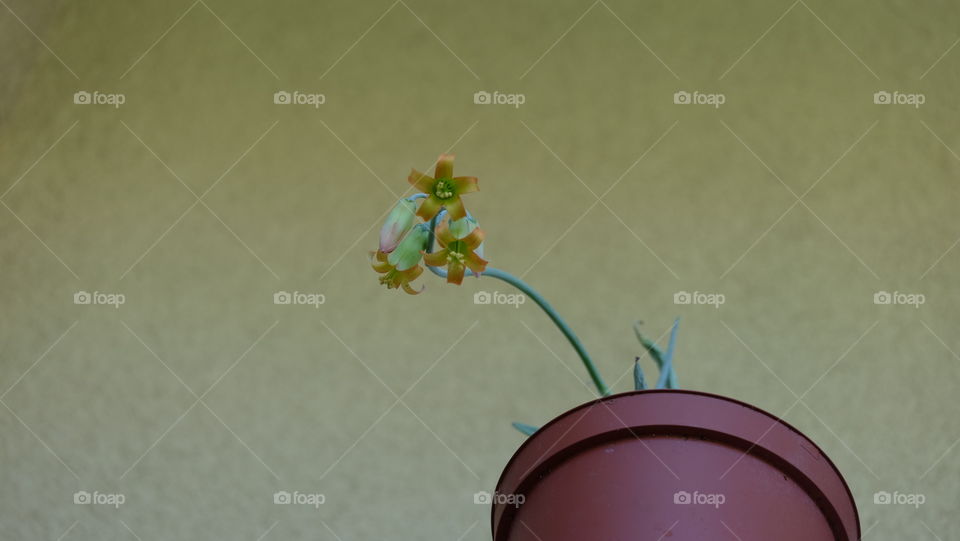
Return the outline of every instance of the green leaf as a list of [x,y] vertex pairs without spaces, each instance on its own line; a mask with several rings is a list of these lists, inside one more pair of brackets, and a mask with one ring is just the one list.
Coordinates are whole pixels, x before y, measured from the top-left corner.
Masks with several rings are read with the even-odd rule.
[[533,435],[539,428],[534,426],[522,423],[516,422],[512,422],[512,426],[517,430],[527,436]]
[[674,322],[671,332],[670,340],[667,353],[664,353],[660,347],[644,336],[640,330],[641,321],[635,322],[634,327],[635,334],[638,340],[657,364],[660,374],[655,388],[659,389],[666,388],[670,389],[677,388],[676,376],[673,369],[672,358],[675,347],[676,339],[679,323],[679,317]]
[[640,357],[636,357],[635,361],[634,372],[634,382],[635,390],[642,390],[646,389],[646,385],[644,375],[640,363]]
[[641,344],[648,352],[651,357],[656,363],[659,369],[663,369],[664,359],[664,354],[661,349],[657,345],[642,334],[640,330],[640,326],[642,322],[638,321],[634,324],[635,335]]
[[676,345],[676,339],[678,333],[680,318],[676,317],[672,327],[665,359],[668,364],[669,374],[668,376],[667,387],[673,389],[678,388],[676,373],[674,368],[673,361]]

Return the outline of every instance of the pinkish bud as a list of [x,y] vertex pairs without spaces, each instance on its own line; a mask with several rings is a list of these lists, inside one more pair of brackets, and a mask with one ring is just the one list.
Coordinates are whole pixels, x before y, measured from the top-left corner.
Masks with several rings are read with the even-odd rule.
[[414,226],[416,207],[416,202],[404,199],[400,199],[390,212],[380,231],[380,252],[389,253],[393,251],[407,233]]

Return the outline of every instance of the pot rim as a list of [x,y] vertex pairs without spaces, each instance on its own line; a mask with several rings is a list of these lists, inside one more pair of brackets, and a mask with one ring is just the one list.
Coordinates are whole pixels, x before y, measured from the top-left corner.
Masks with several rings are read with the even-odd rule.
[[[497,493],[511,477],[509,494],[526,488],[534,474],[553,458],[561,455],[572,447],[587,440],[615,434],[626,430],[635,436],[634,429],[651,427],[662,433],[665,429],[674,428],[677,436],[683,436],[682,429],[710,433],[713,437],[708,439],[722,443],[738,442],[744,453],[758,458],[775,467],[787,467],[796,470],[795,474],[806,480],[819,494],[819,499],[808,493],[821,507],[825,503],[834,514],[846,539],[859,541],[861,534],[860,519],[854,498],[844,477],[828,455],[808,437],[788,422],[760,408],[742,401],[716,394],[686,389],[650,389],[620,393],[588,401],[557,415],[522,443],[507,463],[496,484]],[[678,413],[659,409],[657,416],[666,418],[662,424],[649,423],[635,424],[625,423],[615,414],[621,426],[614,430],[600,430],[588,435],[572,436],[567,435],[590,413],[585,413],[561,434],[549,448],[531,462],[525,455],[538,437],[542,437],[550,428],[582,410],[590,410],[601,403],[643,396],[652,398],[655,394],[673,396],[684,395],[695,398],[714,400],[745,408],[745,416],[759,414],[773,421],[768,430],[755,439],[739,437],[735,434],[719,429],[670,421],[670,416]],[[784,430],[799,436],[807,446],[801,446],[816,460],[822,460],[826,468],[808,464],[798,464],[777,451],[760,444],[778,426],[782,427],[778,432],[784,435]],[[829,495],[809,474],[819,473],[822,481],[824,475],[830,476],[826,469],[831,470],[834,477],[839,481],[843,494],[837,494],[836,485]],[[495,501],[491,510],[491,532],[497,533],[496,523],[504,519],[503,515],[509,506]],[[519,474],[515,471],[522,459],[528,464],[525,472]],[[844,504],[842,495],[849,505],[848,513],[842,513],[836,506]],[[811,448],[819,455],[814,457]]]

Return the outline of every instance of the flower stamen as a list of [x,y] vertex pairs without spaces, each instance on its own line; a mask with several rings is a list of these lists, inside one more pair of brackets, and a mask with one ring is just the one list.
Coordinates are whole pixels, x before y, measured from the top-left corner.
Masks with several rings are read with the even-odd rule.
[[434,189],[434,195],[443,200],[449,199],[454,195],[453,186],[448,180],[444,179],[437,179]]

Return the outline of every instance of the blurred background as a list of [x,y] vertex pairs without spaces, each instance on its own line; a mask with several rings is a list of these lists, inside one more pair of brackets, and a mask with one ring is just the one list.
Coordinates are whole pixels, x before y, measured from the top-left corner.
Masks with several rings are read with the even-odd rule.
[[[857,499],[866,539],[955,539],[960,453],[958,304],[960,103],[960,5],[948,2],[683,2],[565,1],[556,3],[399,1],[357,2],[144,1],[60,2],[1,1],[0,52],[0,305],[0,537],[7,539],[489,539],[489,507],[473,504],[476,491],[490,490],[522,438],[510,421],[539,425],[594,396],[577,357],[534,304],[474,304],[474,293],[512,293],[508,285],[485,278],[450,287],[429,273],[418,280],[427,290],[416,298],[380,287],[367,259],[384,215],[404,191],[410,167],[427,170],[441,152],[457,153],[456,174],[479,176],[481,191],[463,199],[487,232],[486,255],[493,265],[528,279],[569,320],[616,391],[630,390],[633,359],[643,353],[630,328],[636,319],[663,345],[674,316],[682,317],[676,360],[680,386],[735,397],[782,417],[816,441],[839,466]],[[874,504],[880,492],[924,495],[923,506]],[[322,505],[275,505],[275,492],[324,496]],[[277,292],[311,294],[323,304],[274,304]]]

